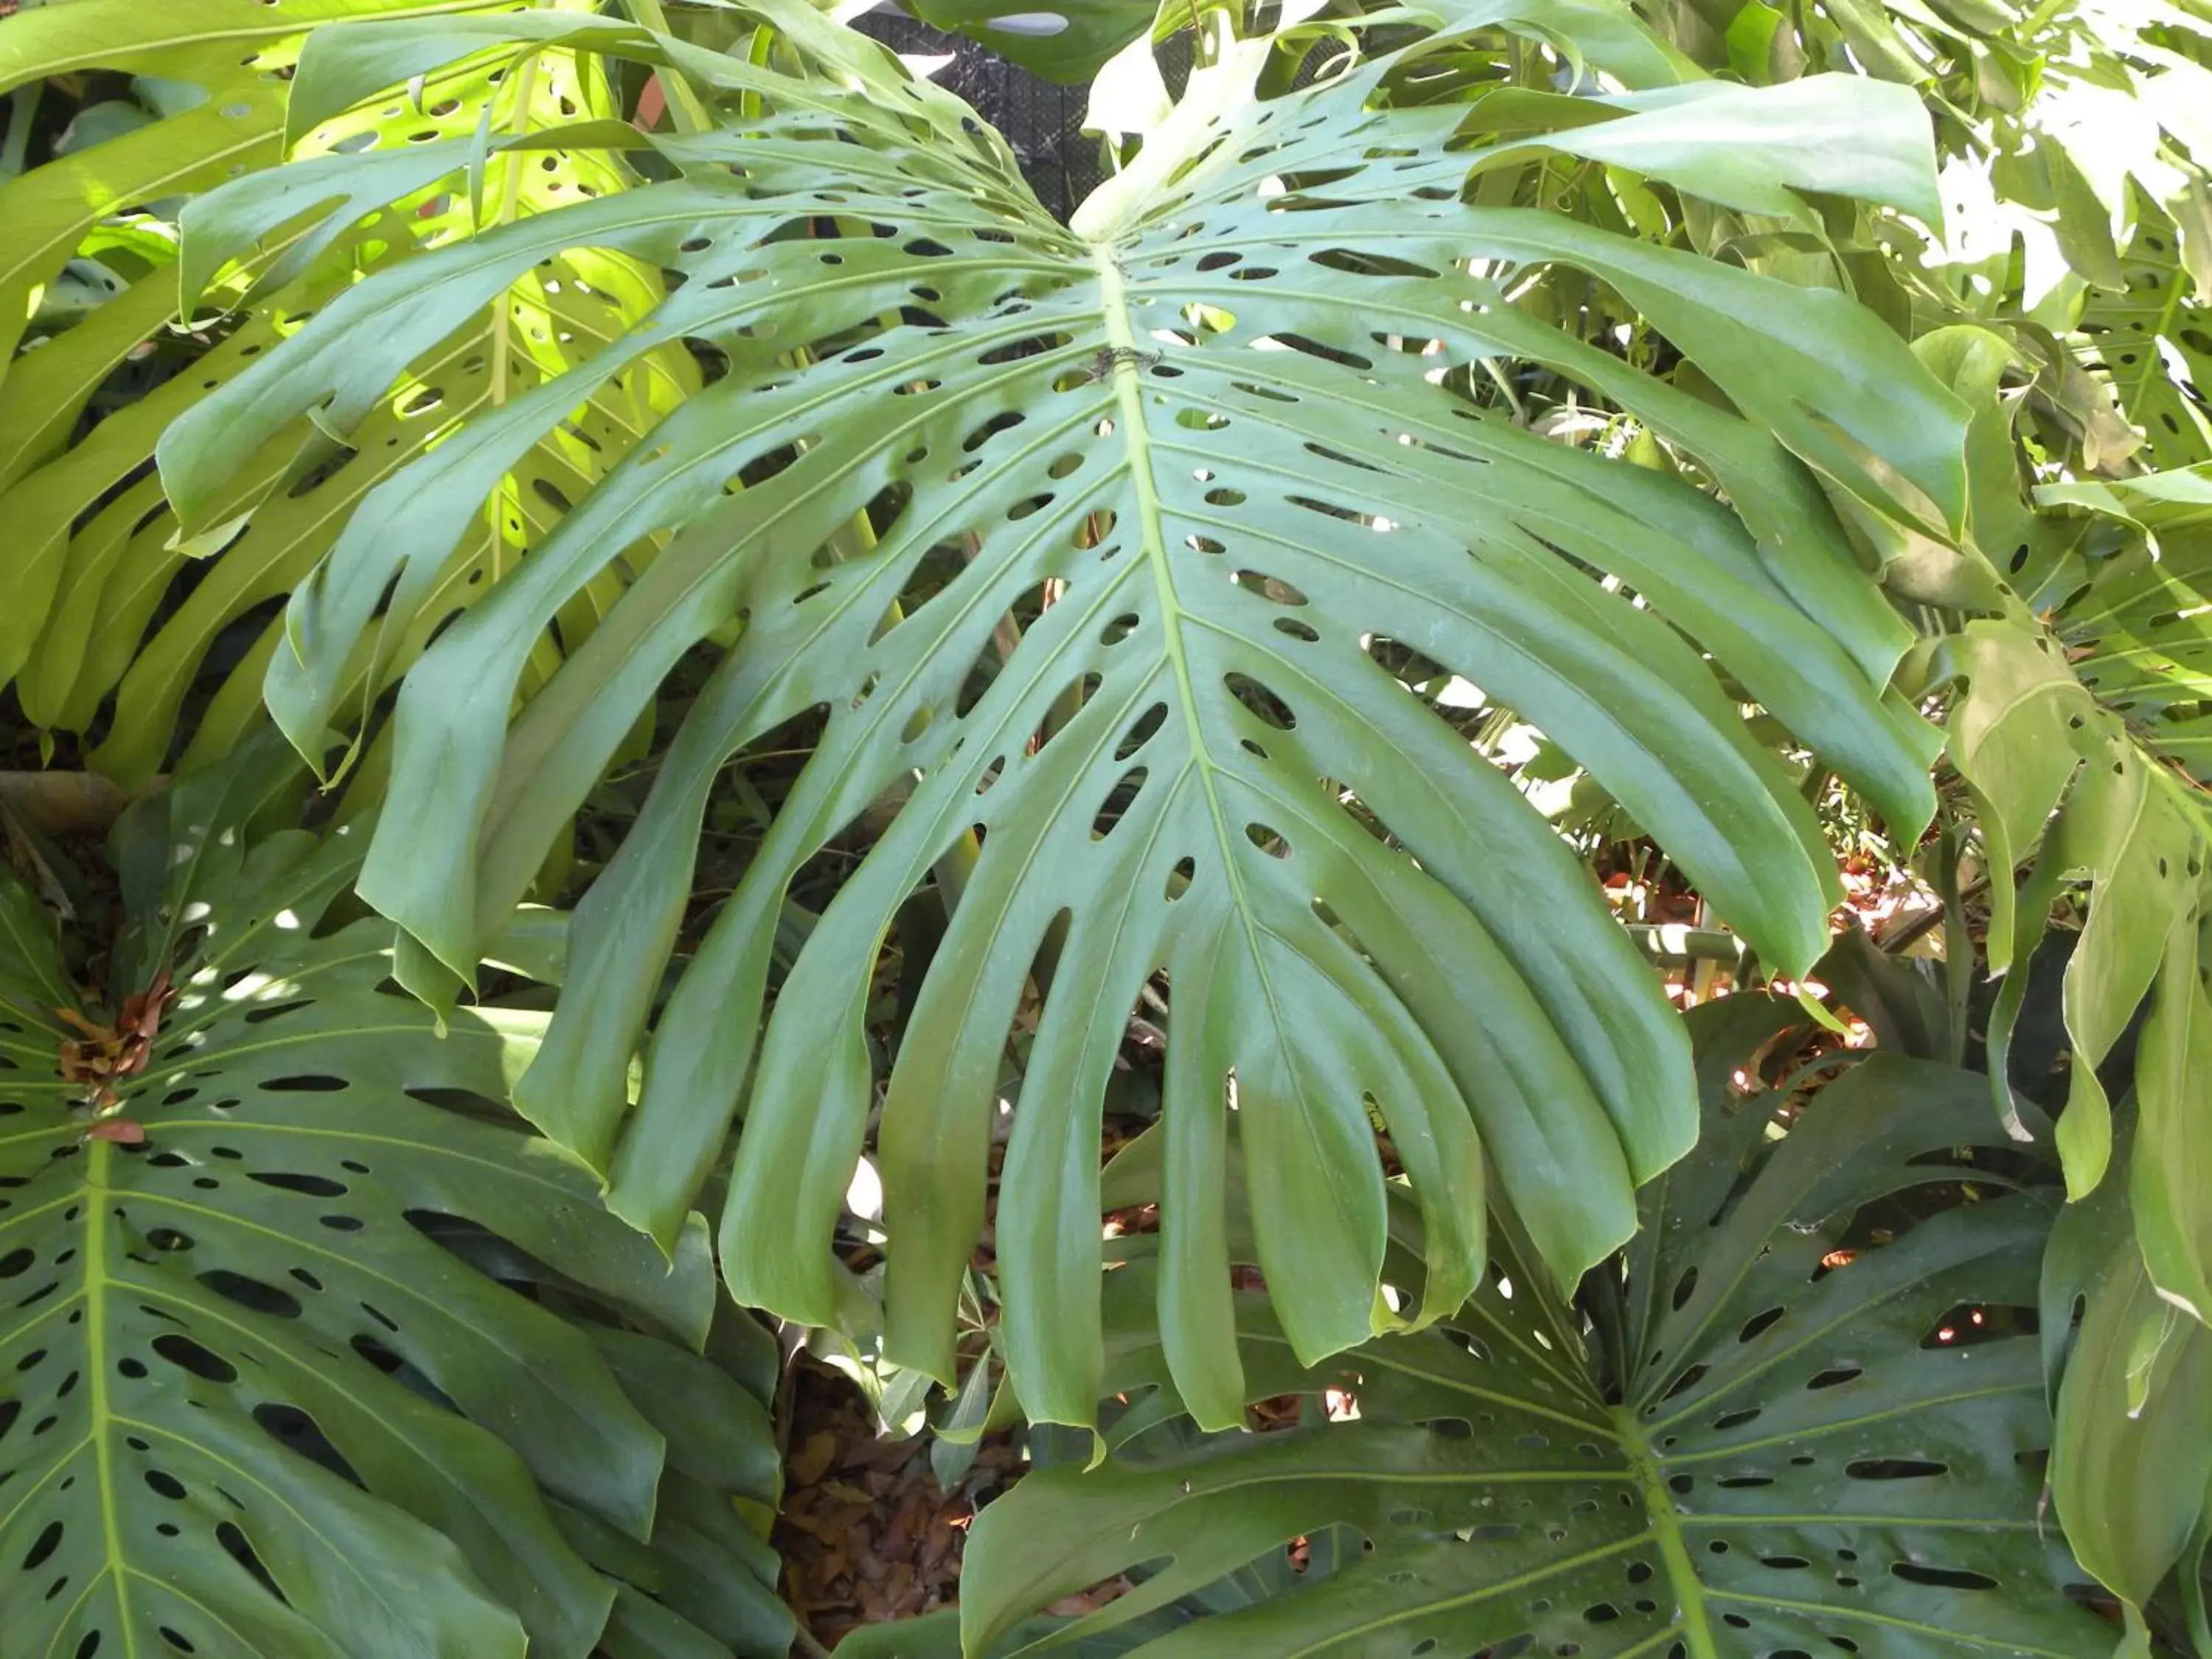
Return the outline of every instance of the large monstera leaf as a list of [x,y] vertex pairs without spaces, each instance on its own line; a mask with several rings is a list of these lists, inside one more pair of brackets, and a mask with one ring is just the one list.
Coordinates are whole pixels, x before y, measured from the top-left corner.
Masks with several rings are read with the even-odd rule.
[[701,1223],[686,1231],[674,1262],[598,1206],[587,1172],[491,1107],[542,1017],[468,1014],[441,1037],[429,1011],[387,988],[389,927],[373,918],[318,931],[358,863],[347,836],[247,833],[269,793],[238,770],[182,781],[118,832],[132,930],[115,949],[118,978],[149,996],[101,1038],[85,1030],[50,919],[11,874],[0,872],[0,1612],[9,1650],[73,1655],[410,1656],[561,1654],[782,1654],[791,1638],[768,1551],[731,1503],[774,1505],[777,1460],[762,1401],[731,1375],[744,1333],[706,1345],[716,1292]]
[[[1358,1656],[1553,1653],[1724,1659],[1837,1651],[1907,1659],[1983,1654],[2074,1659],[2106,1648],[2112,1630],[2063,1593],[2065,1558],[2038,1525],[2039,1455],[2050,1443],[2036,1340],[2015,1322],[2036,1302],[2038,1261],[2054,1211],[2045,1193],[2010,1191],[1975,1149],[2002,1143],[1973,1076],[1925,1062],[1872,1057],[1803,1103],[1756,1082],[1760,1046],[1796,1012],[1746,998],[1698,1014],[1705,1129],[1697,1151],[1645,1192],[1638,1238],[1566,1305],[1511,1259],[1445,1329],[1368,1346],[1317,1370],[1302,1370],[1261,1309],[1245,1309],[1254,1393],[1340,1391],[1358,1419],[1165,1450],[1153,1425],[1097,1470],[1036,1470],[979,1517],[964,1564],[962,1605],[966,1652],[990,1653],[1016,1620],[1071,1591],[1136,1567],[1138,1587],[1065,1632],[1077,1641],[1175,1601],[1307,1538],[1311,1557],[1295,1588],[1141,1644],[1146,1659],[1224,1652]],[[1167,1369],[1146,1342],[1128,1347],[1110,1382],[1156,1426]],[[1966,1182],[1950,1205],[1929,1214],[1928,1184]]]
[[[1822,485],[1938,532],[1958,509],[1962,410],[1856,306],[1530,209],[1468,201],[1470,169],[1583,154],[1765,204],[1853,185],[1820,147],[1744,143],[1760,112],[1705,84],[1545,108],[1561,130],[1471,151],[1458,139],[1493,56],[1449,30],[1279,93],[1311,38],[1237,40],[1211,18],[1206,65],[1135,162],[1061,226],[1039,210],[1000,139],[869,43],[805,13],[765,8],[783,43],[758,64],[708,56],[623,24],[524,15],[349,31],[362,79],[422,70],[503,30],[676,67],[726,125],[660,144],[680,178],[502,228],[357,286],[169,430],[163,475],[190,526],[217,513],[231,470],[304,408],[341,433],[375,406],[398,370],[532,264],[579,245],[621,250],[685,279],[651,320],[579,371],[477,421],[367,500],[292,611],[268,692],[294,741],[319,756],[359,641],[420,618],[424,583],[502,468],[633,354],[681,337],[713,345],[725,366],[420,659],[399,697],[392,792],[359,890],[403,927],[408,983],[467,975],[667,669],[702,638],[728,643],[629,839],[579,911],[561,1010],[516,1097],[532,1120],[606,1174],[615,1211],[669,1238],[745,1106],[721,1241],[738,1297],[812,1322],[835,1316],[831,1235],[876,1097],[864,1026],[871,969],[895,911],[943,863],[953,912],[890,1078],[881,1121],[892,1352],[948,1375],[957,1286],[980,1227],[999,1056],[1028,981],[1047,986],[997,1216],[1013,1377],[1036,1416],[1081,1423],[1097,1398],[1097,1117],[1130,1008],[1158,975],[1172,1007],[1166,1109],[1173,1147],[1163,1306],[1178,1378],[1208,1422],[1241,1405],[1220,1216],[1229,1113],[1241,1124],[1261,1261],[1297,1351],[1317,1359],[1396,1321],[1376,1290],[1384,1242],[1383,1124],[1427,1218],[1428,1319],[1458,1303],[1480,1270],[1486,1164],[1516,1197],[1548,1269],[1569,1279],[1628,1237],[1635,1191],[1694,1139],[1687,1050],[1662,994],[1565,847],[1388,665],[1439,663],[1547,732],[1600,777],[1773,964],[1803,968],[1823,946],[1833,866],[1794,775],[1749,736],[1741,703],[1759,702],[1906,825],[1930,810],[1921,726],[1881,690],[1906,634],[1853,562]],[[818,722],[811,758],[750,867],[647,1030],[687,908],[698,821],[729,756],[799,717]],[[1662,469],[1546,442],[1467,390],[1525,360],[1565,376],[1725,491],[1732,507]],[[1616,289],[1721,394],[1698,397],[1548,321],[1532,280],[1556,269]],[[896,811],[813,931],[761,1030],[774,921],[793,874],[878,800]],[[620,563],[635,577],[594,635],[508,725],[532,641],[586,583]],[[1925,140],[1917,106],[1868,94],[1868,179],[1894,180]]]
[[[476,56],[403,86],[362,88],[357,105],[302,123],[285,96],[306,37],[356,20],[485,9],[426,0],[182,1],[150,32],[141,7],[81,0],[0,21],[0,83],[97,70],[139,71],[191,89],[191,107],[0,185],[0,207],[24,236],[12,293],[83,248],[120,290],[71,326],[42,326],[0,380],[0,510],[16,528],[16,593],[0,624],[0,666],[34,724],[84,732],[114,697],[95,763],[113,776],[140,784],[165,765],[187,692],[226,629],[304,580],[362,495],[468,418],[566,370],[647,313],[663,293],[657,270],[583,248],[525,274],[397,380],[381,407],[349,433],[350,446],[295,459],[295,441],[240,473],[213,533],[184,539],[148,463],[164,426],[249,364],[362,274],[545,206],[616,192],[632,181],[622,156],[604,148],[562,149],[562,132],[620,114],[598,62],[556,52]],[[696,381],[690,356],[673,347],[638,361],[542,439],[487,495],[477,535],[454,554],[438,594],[447,609],[524,554],[621,450]],[[423,180],[396,186],[319,240],[286,232],[231,264],[221,186],[294,156],[336,153]],[[259,714],[259,684],[281,630],[266,623],[240,641],[243,657],[196,726],[190,759],[221,757]],[[559,643],[579,643],[613,590],[610,577],[563,615]],[[120,375],[155,383],[88,428],[80,413]],[[440,183],[454,152],[471,153],[483,126],[487,141],[467,189]],[[178,222],[192,227],[180,312]],[[356,675],[373,690],[383,665],[363,662]],[[558,655],[550,636],[535,672],[541,678]],[[584,0],[542,0],[549,10],[585,10]],[[410,642],[393,639],[386,655],[404,663]]]

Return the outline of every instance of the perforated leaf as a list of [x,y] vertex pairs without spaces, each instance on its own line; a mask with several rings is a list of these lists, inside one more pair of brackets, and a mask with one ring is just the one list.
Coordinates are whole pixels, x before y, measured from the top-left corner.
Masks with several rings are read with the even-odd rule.
[[2162,469],[2185,466],[2205,460],[2212,435],[2198,382],[2212,361],[2212,328],[2208,327],[2207,308],[2182,260],[2179,233],[2165,216],[2146,206],[2143,221],[2121,252],[2122,289],[2092,289],[2082,301],[2080,329],[2087,336],[2121,413],[2144,434],[2143,459]]
[[2123,481],[2050,484],[2036,492],[2045,507],[2081,507],[2122,522],[2134,531],[2090,565],[2087,585],[2066,595],[2052,616],[2053,629],[2067,646],[2081,682],[2104,705],[2126,718],[2154,751],[2178,761],[2201,783],[2212,776],[2212,465],[2151,473]]
[[[1233,1074],[1262,1261],[1299,1351],[1314,1358],[1400,1322],[1380,1300],[1382,1122],[1429,1219],[1429,1319],[1466,1292],[1480,1268],[1485,1161],[1516,1198],[1551,1270],[1571,1278],[1628,1235],[1633,1188],[1684,1152],[1694,1131],[1685,1049],[1662,996],[1571,854],[1510,785],[1386,667],[1418,653],[1518,710],[1592,769],[1774,963],[1806,965],[1823,945],[1833,866],[1794,776],[1748,734],[1738,697],[1760,702],[1905,824],[1928,816],[1923,730],[1881,691],[1905,633],[1853,562],[1819,483],[1931,526],[1956,512],[1962,411],[1855,305],[1529,209],[1463,201],[1471,157],[1451,147],[1492,61],[1447,33],[1275,97],[1262,72],[1309,40],[1220,40],[1168,125],[1065,227],[1040,211],[998,138],[858,36],[767,6],[803,74],[708,57],[605,21],[529,32],[683,70],[729,125],[660,144],[680,178],[497,229],[359,285],[167,433],[163,476],[191,525],[216,512],[228,469],[310,404],[342,431],[374,408],[395,373],[534,263],[579,245],[618,250],[686,278],[650,321],[579,372],[480,420],[367,500],[294,610],[271,706],[304,750],[333,718],[323,678],[368,629],[414,626],[416,585],[511,459],[635,352],[690,337],[727,362],[420,660],[400,696],[392,791],[360,890],[451,973],[465,975],[667,669],[700,639],[735,640],[672,748],[635,829],[580,912],[550,1045],[517,1095],[532,1119],[608,1174],[616,1211],[665,1237],[719,1157],[741,1087],[750,1089],[721,1238],[738,1295],[810,1322],[836,1316],[830,1237],[875,1096],[863,1030],[872,965],[894,912],[950,854],[982,841],[908,1026],[882,1115],[892,1351],[948,1371],[954,1293],[978,1230],[1000,1052],[1033,965],[1050,981],[1010,1150],[999,1223],[1014,1378],[1034,1414],[1079,1423],[1097,1400],[1096,1114],[1129,1008],[1157,974],[1173,1007],[1166,1108],[1176,1145],[1166,1295],[1178,1372],[1210,1421],[1237,1408],[1220,1222],[1225,1091]],[[691,844],[725,760],[793,719],[820,721],[800,781],[658,1018],[634,1109],[626,1079],[690,897]],[[1522,358],[1553,368],[1692,455],[1733,507],[1663,472],[1542,441],[1471,390]],[[1738,405],[1729,413],[1548,322],[1528,279],[1558,269],[1612,285]],[[789,883],[866,805],[913,787],[811,934],[758,1035],[775,918]],[[652,530],[671,539],[509,731],[520,675],[548,619]],[[500,26],[374,27],[389,64]]]
[[[1698,1016],[1706,1130],[1697,1151],[1646,1192],[1636,1243],[1584,1285],[1594,1323],[1510,1261],[1447,1329],[1376,1345],[1303,1373],[1264,1318],[1250,1325],[1254,1370],[1269,1389],[1348,1395],[1358,1420],[1258,1436],[1227,1436],[1181,1455],[1134,1449],[1096,1470],[1036,1470],[979,1516],[963,1571],[965,1650],[981,1655],[1022,1614],[1126,1569],[1142,1568],[1138,1587],[1068,1629],[1069,1639],[1101,1633],[1306,1539],[1310,1557],[1286,1591],[1139,1645],[1146,1659],[1237,1651],[1373,1656],[1548,1653],[1724,1659],[1838,1650],[1896,1659],[1999,1655],[2075,1659],[2108,1646],[2112,1630],[2062,1593],[2064,1555],[2039,1535],[2035,1462],[2049,1437],[2034,1335],[2020,1334],[2053,1207],[2042,1193],[2011,1193],[1972,1149],[1996,1139],[1976,1077],[1887,1056],[1865,1060],[1802,1108],[1761,1085],[1747,1099],[1730,1082],[1795,1012],[1737,998]],[[1132,1395],[1165,1382],[1165,1368],[1139,1346],[1111,1381]],[[1965,1180],[1970,1200],[1928,1215],[1927,1183]]]
[[[0,873],[0,1276],[7,1285],[0,1323],[0,1613],[9,1650],[81,1655],[450,1656],[592,1653],[612,1609],[662,1589],[694,1651],[781,1654],[790,1638],[763,1546],[720,1539],[732,1494],[773,1504],[776,1462],[763,1407],[693,1348],[704,1340],[715,1293],[701,1224],[686,1230],[674,1263],[596,1205],[589,1175],[494,1106],[543,1018],[485,1012],[456,1018],[441,1039],[427,1009],[388,988],[390,928],[373,918],[317,932],[358,864],[354,835],[252,834],[249,821],[294,801],[247,767],[182,781],[118,832],[131,929],[114,947],[118,981],[145,994],[107,1031],[63,1021],[77,1006],[39,908],[10,873]],[[663,1425],[692,1438],[672,1450]]]

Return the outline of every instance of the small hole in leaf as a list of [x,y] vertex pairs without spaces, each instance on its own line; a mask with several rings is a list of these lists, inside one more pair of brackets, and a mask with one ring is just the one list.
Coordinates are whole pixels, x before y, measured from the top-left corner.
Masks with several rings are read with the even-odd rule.
[[1295,728],[1297,720],[1293,711],[1264,686],[1243,673],[1232,672],[1224,676],[1224,684],[1233,696],[1261,720],[1277,730],[1288,731]]
[[1738,1340],[1741,1343],[1748,1343],[1781,1320],[1787,1310],[1779,1305],[1765,1310],[1746,1322],[1738,1333]]
[[214,1270],[199,1275],[199,1282],[222,1296],[262,1313],[285,1318],[297,1318],[302,1314],[302,1304],[288,1292],[262,1281],[227,1270]]
[[1942,1568],[1913,1562],[1899,1562],[1892,1564],[1891,1571],[1893,1576],[1913,1583],[1957,1589],[1984,1590],[1998,1588],[1998,1581],[1986,1575],[1966,1570]]
[[1668,1389],[1662,1399],[1671,1399],[1693,1387],[1707,1374],[1709,1367],[1701,1363],[1688,1367]]
[[216,1531],[218,1543],[259,1582],[265,1591],[289,1606],[289,1601],[261,1562],[244,1533],[233,1522],[227,1521],[218,1523]]
[[344,1196],[349,1189],[345,1184],[326,1177],[302,1173],[267,1173],[250,1171],[250,1178],[262,1184],[283,1190],[320,1197]]
[[1152,705],[1130,726],[1117,745],[1114,757],[1117,761],[1127,760],[1134,755],[1164,725],[1169,711],[1166,702],[1161,702]]
[[22,1564],[23,1571],[33,1571],[49,1559],[60,1546],[65,1528],[60,1521],[50,1522],[34,1540]]
[[239,1374],[234,1366],[188,1336],[171,1331],[153,1339],[152,1350],[166,1361],[204,1380],[219,1383],[234,1382]]
[[1918,1459],[1869,1459],[1854,1462],[1846,1466],[1845,1474],[1852,1479],[1883,1480],[1917,1479],[1942,1475],[1948,1473],[1948,1466],[1940,1462]]

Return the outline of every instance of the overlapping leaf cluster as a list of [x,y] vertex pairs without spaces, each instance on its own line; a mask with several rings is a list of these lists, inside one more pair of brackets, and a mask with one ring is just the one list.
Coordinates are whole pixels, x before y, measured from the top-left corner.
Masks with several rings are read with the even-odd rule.
[[[1958,692],[1945,722],[1988,890],[1987,962],[2004,980],[1988,1030],[1994,1109],[2020,1135],[2044,1133],[2007,1058],[2052,908],[2086,900],[2087,919],[2065,973],[2069,1095],[2053,1135],[2077,1200],[2096,1191],[2108,1254],[2066,1274],[2091,1310],[2081,1362],[2065,1381],[2055,1505],[2089,1566],[2139,1604],[2177,1564],[2184,1587],[2197,1586],[2212,1492],[2194,1461],[2142,1455],[2144,1443],[2191,1443],[2212,1431],[2203,1390],[2163,1383],[2200,1363],[2212,1213],[2203,1196],[2212,1107],[2201,1049],[2205,1005],[2199,958],[2212,836],[2196,734],[2207,622],[2195,522],[2208,431],[2202,411],[2208,264],[2203,113],[2212,78],[2212,15],[2193,0],[2007,9],[1948,0],[1930,6],[1746,8],[1724,32],[1686,21],[1672,37],[1690,55],[1760,82],[1790,80],[1848,53],[1876,75],[1918,86],[1936,121],[1945,217],[1941,227],[1875,212],[1816,250],[1730,225],[1743,257],[1808,280],[1850,286],[1916,335],[1922,356],[1975,411],[1965,536],[1950,545],[1869,525],[1892,593],[1917,610],[1928,645],[1909,681]],[[2159,1464],[2155,1479],[2090,1474]],[[2114,1159],[2131,1130],[2137,1155]]]
[[[1255,1394],[1332,1394],[1339,1421],[1178,1448],[1171,1387],[1138,1297],[1121,1297],[1115,1388],[1138,1402],[1115,1430],[1123,1451],[1097,1474],[1068,1467],[1033,1475],[981,1519],[962,1600],[968,1652],[1028,1652],[1123,1627],[1146,1659],[1224,1652],[1745,1654],[1832,1650],[1927,1656],[1997,1652],[2061,1658],[2099,1650],[2108,1631],[2063,1593],[2072,1569],[2037,1531],[2034,1456],[2049,1441],[2037,1340],[2012,1322],[2036,1297],[2037,1264],[2054,1196],[1974,1166],[1976,1148],[2005,1144],[1973,1077],[1937,1064],[1882,1056],[1857,1066],[1802,1108],[1757,1081],[1759,1053],[1801,1013],[1791,1005],[1741,997],[1698,1016],[1705,1128],[1696,1153],[1645,1191],[1638,1241],[1568,1304],[1511,1255],[1445,1329],[1370,1346],[1318,1370],[1300,1367],[1262,1307],[1242,1308]],[[1091,1582],[1133,1569],[1139,1587],[1033,1647],[1000,1641],[1017,1618]],[[1311,1540],[1303,1575],[1241,1607],[1217,1589],[1214,1612],[1185,1598],[1269,1560],[1297,1537]],[[1912,1189],[1966,1175],[1975,1202],[1943,1207],[1892,1237]],[[1146,1615],[1179,1605],[1188,1622],[1146,1631]],[[1142,1242],[1116,1279],[1150,1272]]]
[[[448,1025],[389,985],[389,928],[333,909],[357,868],[359,833],[255,832],[254,819],[297,810],[265,763],[199,774],[135,811],[118,833],[128,928],[110,951],[117,984],[140,991],[138,1025],[108,1044],[79,1006],[50,916],[11,872],[0,872],[0,1276],[9,1285],[0,1344],[10,1384],[0,1413],[0,1550],[10,1565],[0,1593],[10,1645],[59,1652],[337,1655],[782,1653],[790,1623],[773,1589],[775,1560],[737,1503],[771,1514],[780,1479],[763,1399],[774,1364],[764,1333],[717,1315],[703,1226],[695,1218],[673,1261],[599,1208],[587,1172],[498,1109],[501,1091],[538,1036],[544,1016],[476,1011]],[[122,1057],[96,1088],[85,1081],[100,1048]]]
[[2140,1607],[2172,1571],[2197,1599],[2212,1515],[2212,1468],[2175,1449],[2212,1434],[2212,1396],[2193,1380],[2212,1340],[2212,1212],[2203,1178],[2212,1133],[2203,951],[2212,830],[2197,732],[2208,625],[2197,514],[2209,434],[2202,413],[2208,265],[2203,112],[2212,82],[2212,18],[2191,4],[2062,8],[2027,21],[1983,19],[1959,64],[2030,65],[2016,92],[1982,105],[1988,123],[1946,167],[1950,223],[1934,319],[1975,323],[1923,338],[1922,352],[1978,410],[1965,556],[1908,558],[1894,586],[1936,606],[1931,679],[1955,678],[1962,692],[1949,715],[1950,758],[1967,787],[1990,885],[1989,964],[2007,976],[1989,1027],[1995,1105],[2018,1133],[2028,1133],[2007,1051],[2053,904],[2080,890],[2088,915],[2065,973],[2064,1012],[2071,1048],[2067,1103],[2053,1132],[2074,1198],[2094,1203],[2094,1219],[2072,1220],[2051,1317],[2081,1302],[2086,1318],[2061,1390],[2055,1505],[2086,1565]]
[[[367,492],[468,420],[567,370],[661,297],[658,271],[582,248],[486,297],[471,323],[387,378],[373,414],[302,456],[297,434],[239,470],[210,522],[182,533],[150,463],[160,434],[361,276],[538,209],[621,191],[632,179],[618,152],[603,148],[616,106],[597,61],[558,52],[457,59],[418,79],[383,82],[307,120],[294,79],[304,45],[326,25],[456,9],[424,0],[182,0],[152,30],[129,0],[80,0],[27,11],[0,29],[0,83],[37,90],[44,78],[133,73],[175,112],[83,143],[0,185],[0,211],[10,227],[9,314],[33,331],[0,379],[0,507],[12,529],[11,599],[0,625],[0,684],[12,679],[25,715],[45,728],[99,735],[100,769],[134,787],[165,767],[187,697],[213,652],[224,678],[191,721],[186,761],[219,759],[261,720],[261,684],[281,631],[266,612],[312,571]],[[523,556],[629,443],[697,381],[691,358],[674,348],[642,356],[516,459],[436,579],[436,615],[447,613]],[[259,178],[284,156],[350,155],[391,185],[349,218],[305,236],[289,222],[316,201],[313,160],[297,161],[234,262],[225,225],[203,198],[229,181]],[[614,591],[611,578],[580,595],[541,644],[536,678],[585,637]],[[373,696],[422,642],[422,632],[351,665],[347,688]],[[68,281],[88,286],[98,304],[51,307],[40,294]],[[103,406],[135,364],[150,384],[115,409]],[[565,147],[563,131],[594,133],[600,148]]]

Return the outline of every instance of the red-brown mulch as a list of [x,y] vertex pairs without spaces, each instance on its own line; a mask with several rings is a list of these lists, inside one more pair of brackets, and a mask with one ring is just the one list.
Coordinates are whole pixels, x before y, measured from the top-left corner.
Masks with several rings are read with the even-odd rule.
[[786,1462],[787,1495],[774,1540],[783,1559],[784,1595],[820,1644],[831,1648],[854,1626],[924,1613],[955,1603],[966,1528],[980,1504],[994,1496],[1021,1471],[1020,1455],[1006,1436],[988,1438],[969,1469],[948,1493],[939,1486],[930,1466],[927,1436],[905,1441],[877,1438],[872,1414],[859,1388],[840,1374],[801,1358]]

